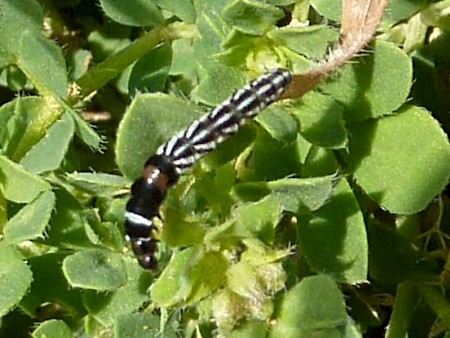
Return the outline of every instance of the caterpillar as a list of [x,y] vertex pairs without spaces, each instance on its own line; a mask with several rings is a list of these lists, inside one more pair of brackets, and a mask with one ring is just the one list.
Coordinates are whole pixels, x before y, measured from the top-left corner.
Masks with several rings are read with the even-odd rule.
[[207,114],[194,121],[184,130],[172,137],[158,148],[156,154],[150,157],[145,163],[142,175],[131,185],[131,197],[126,205],[125,224],[127,239],[131,243],[131,247],[141,267],[145,269],[155,269],[158,263],[155,255],[158,249],[158,241],[154,237],[155,227],[154,222],[155,218],[161,219],[159,210],[169,188],[176,184],[180,176],[187,170],[194,165],[196,161],[208,153],[216,149],[217,145],[238,132],[241,126],[279,98],[292,80],[292,74],[287,70],[278,68],[254,80],[238,91]]

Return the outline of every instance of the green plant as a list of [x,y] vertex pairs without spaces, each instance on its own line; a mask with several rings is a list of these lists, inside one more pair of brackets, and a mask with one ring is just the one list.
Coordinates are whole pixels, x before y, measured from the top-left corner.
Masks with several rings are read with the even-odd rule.
[[129,183],[141,173],[143,164],[162,142],[254,77],[280,65],[297,74],[307,72],[322,61],[339,37],[340,3],[336,1],[255,0],[215,1],[132,0],[128,1],[100,0],[99,4],[86,0],[0,0],[0,189],[0,336],[68,337],[75,336],[122,337],[208,337],[216,335],[231,337],[355,337],[368,336],[389,323],[387,337],[445,336],[450,326],[450,304],[447,298],[449,233],[446,195],[441,195],[450,176],[450,147],[445,132],[450,127],[448,89],[448,0],[439,2],[396,0],[389,6],[376,39],[363,54],[340,69],[300,99],[284,100],[266,109],[255,120],[205,158],[171,190],[161,212],[164,220],[160,249],[161,274],[141,270],[124,241],[123,218]]

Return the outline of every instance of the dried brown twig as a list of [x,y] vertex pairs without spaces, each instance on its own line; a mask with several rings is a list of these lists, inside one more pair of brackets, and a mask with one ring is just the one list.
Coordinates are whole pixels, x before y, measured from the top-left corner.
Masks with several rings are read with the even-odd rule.
[[372,38],[383,16],[384,11],[388,3],[388,0],[343,0],[342,20],[339,44],[332,50],[324,62],[319,64],[309,72],[294,75],[293,80],[291,85],[283,96],[283,98],[298,98],[302,96],[307,92],[318,85],[325,78],[331,73],[346,63],[359,53]]

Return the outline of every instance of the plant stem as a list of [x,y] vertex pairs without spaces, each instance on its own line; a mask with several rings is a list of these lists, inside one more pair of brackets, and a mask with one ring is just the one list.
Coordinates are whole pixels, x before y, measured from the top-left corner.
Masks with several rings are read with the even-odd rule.
[[428,304],[435,312],[441,320],[443,325],[447,330],[450,329],[450,305],[443,294],[441,290],[435,287],[427,285],[422,285],[418,287],[420,293]]
[[76,83],[79,87],[79,91],[77,97],[72,97],[76,101],[82,99],[93,92],[101,88],[109,81],[117,77],[122,71],[157,45],[162,40],[165,27],[163,26],[155,29],[134,41],[124,49],[113,55],[112,55],[89,71],[77,80]]
[[396,299],[393,311],[386,334],[386,338],[406,337],[410,323],[414,314],[414,310],[417,304],[420,299],[418,296],[418,291],[413,283],[404,282],[404,283],[399,284],[396,295]]

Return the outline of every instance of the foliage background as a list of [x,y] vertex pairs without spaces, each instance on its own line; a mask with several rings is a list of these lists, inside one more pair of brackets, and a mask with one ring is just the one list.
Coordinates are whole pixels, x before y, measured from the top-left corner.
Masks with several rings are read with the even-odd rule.
[[123,216],[129,185],[139,174],[145,161],[162,142],[250,80],[271,69],[282,66],[300,74],[322,62],[339,37],[340,2],[323,0],[217,1],[129,0],[64,0],[0,0],[0,231],[0,336],[67,337],[75,336],[118,337],[282,337],[374,337],[384,333],[387,337],[446,337],[450,326],[448,247],[449,243],[448,200],[444,190],[450,174],[449,119],[449,1],[397,0],[390,3],[376,37],[364,53],[300,99],[284,100],[265,110],[242,131],[196,165],[170,193],[162,209],[165,230],[161,231],[160,270],[155,273],[140,270],[124,241]]

